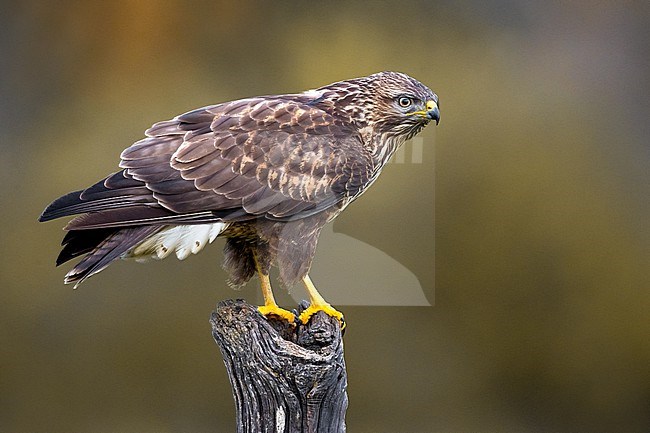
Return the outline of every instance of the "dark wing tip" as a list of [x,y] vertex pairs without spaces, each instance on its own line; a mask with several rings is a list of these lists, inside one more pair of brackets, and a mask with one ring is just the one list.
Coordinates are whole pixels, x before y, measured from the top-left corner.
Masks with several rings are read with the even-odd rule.
[[55,200],[47,206],[38,219],[39,222],[45,222],[64,216],[71,215],[65,211],[69,207],[79,203],[80,201],[80,196],[83,190],[71,192]]

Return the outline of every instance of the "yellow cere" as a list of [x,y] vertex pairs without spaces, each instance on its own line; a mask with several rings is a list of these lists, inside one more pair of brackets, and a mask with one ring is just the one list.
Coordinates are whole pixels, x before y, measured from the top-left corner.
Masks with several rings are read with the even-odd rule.
[[426,108],[423,110],[414,111],[414,112],[407,113],[407,115],[414,115],[427,116],[427,113],[432,110],[436,108],[437,106],[436,102],[432,100],[428,100],[426,104]]

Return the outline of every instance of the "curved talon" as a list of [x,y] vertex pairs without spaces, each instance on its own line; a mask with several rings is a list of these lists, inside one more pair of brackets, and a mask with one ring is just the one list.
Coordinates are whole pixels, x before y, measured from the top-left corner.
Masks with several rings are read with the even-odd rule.
[[342,331],[346,326],[343,314],[328,304],[323,305],[311,305],[300,314],[299,319],[302,324],[307,324],[309,320],[313,315],[319,311],[323,311],[330,316],[336,318],[340,322]]
[[258,307],[258,311],[265,317],[274,316],[285,320],[291,324],[295,324],[295,315],[291,312],[276,305],[266,305]]

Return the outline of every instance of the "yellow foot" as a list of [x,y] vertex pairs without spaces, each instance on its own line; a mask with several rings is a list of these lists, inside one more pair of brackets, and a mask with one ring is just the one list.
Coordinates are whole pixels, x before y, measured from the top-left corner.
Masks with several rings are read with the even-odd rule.
[[346,325],[343,316],[343,314],[328,304],[322,305],[316,305],[310,306],[300,314],[299,319],[302,324],[307,324],[312,315],[319,311],[322,311],[331,316],[337,319],[341,324],[341,329],[344,329]]
[[291,312],[280,307],[276,305],[265,305],[263,306],[259,306],[258,310],[262,315],[266,317],[273,316],[283,319],[292,324],[295,322],[295,315]]

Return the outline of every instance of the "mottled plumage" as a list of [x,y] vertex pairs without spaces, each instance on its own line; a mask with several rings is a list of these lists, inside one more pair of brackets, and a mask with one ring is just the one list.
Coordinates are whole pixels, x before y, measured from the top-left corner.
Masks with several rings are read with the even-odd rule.
[[245,284],[256,272],[266,279],[271,265],[278,266],[281,280],[288,285],[307,277],[321,228],[370,186],[399,145],[417,133],[432,120],[439,121],[438,98],[430,89],[406,74],[383,72],[366,77],[340,82],[302,93],[249,98],[201,108],[155,124],[145,132],[146,137],[124,150],[121,155],[120,170],[88,188],[70,193],[54,201],[42,214],[40,220],[45,221],[68,215],[78,215],[69,222],[57,265],[80,255],[87,254],[66,276],[65,283],[80,283],[118,258],[162,258],[174,252],[180,259],[199,251],[217,236],[227,237],[224,265],[235,285]]

